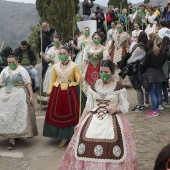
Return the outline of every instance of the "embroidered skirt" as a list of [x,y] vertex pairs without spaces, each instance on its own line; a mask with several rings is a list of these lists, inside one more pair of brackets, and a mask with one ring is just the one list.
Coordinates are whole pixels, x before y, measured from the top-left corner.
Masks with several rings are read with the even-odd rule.
[[14,87],[11,93],[6,93],[6,88],[4,87],[0,89],[0,135],[1,137],[12,138],[31,137],[37,136],[38,132],[36,124],[36,119],[34,107],[30,104],[29,98],[27,90],[26,90],[22,88],[18,88]]
[[[135,143],[132,136],[132,132],[130,128],[127,120],[125,116],[121,113],[119,113],[119,119],[117,123],[116,124],[121,122],[122,126],[120,129],[116,127],[115,136],[116,136],[120,139],[118,136],[124,136],[124,146],[127,150],[125,152],[121,151],[121,145],[117,144],[114,146],[110,146],[113,145],[114,141],[111,141],[107,143],[111,149],[109,151],[109,149],[104,151],[105,147],[107,147],[107,145],[105,145],[106,141],[86,141],[86,144],[83,145],[79,144],[79,143],[83,138],[86,140],[83,136],[83,134],[81,138],[81,135],[86,128],[85,128],[88,123],[89,117],[90,119],[90,114],[86,117],[79,128],[78,128],[69,144],[69,145],[66,150],[63,158],[60,164],[59,169],[60,170],[72,170],[70,169],[77,170],[115,170],[136,170],[138,169],[137,165],[137,161]],[[109,160],[105,159],[105,161],[102,157],[102,155],[105,151],[106,155],[103,155],[104,156],[109,158]],[[90,147],[90,142],[92,145],[91,144],[91,149],[90,151],[87,147],[88,150],[86,152],[86,145],[88,143],[88,147]],[[79,156],[80,155],[86,153],[87,154],[80,158]],[[107,153],[107,151],[111,154],[109,156]],[[100,159],[95,159],[95,157]],[[112,159],[110,158],[114,156]],[[96,129],[94,130],[97,130],[97,126]],[[79,155],[77,153],[79,152]],[[125,156],[122,155],[127,155]]]
[[59,127],[63,128],[77,124],[79,119],[79,104],[78,95],[76,89],[76,87],[68,87],[68,89],[66,90],[61,90],[60,86],[58,87],[54,87],[50,96],[50,98],[48,106],[46,116],[46,120],[45,118],[46,123]]

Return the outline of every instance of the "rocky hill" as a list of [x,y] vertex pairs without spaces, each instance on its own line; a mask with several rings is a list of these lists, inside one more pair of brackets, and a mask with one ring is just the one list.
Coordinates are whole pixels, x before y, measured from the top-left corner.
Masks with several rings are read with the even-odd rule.
[[12,2],[1,0],[0,1],[0,44],[3,40],[5,42],[4,46],[8,46],[17,47],[22,40],[27,40],[28,36],[30,33],[30,26],[33,25],[37,25],[39,21],[39,17],[37,12],[35,8],[35,4],[31,4],[21,3]]
[[[13,2],[2,0],[0,0],[0,45],[3,41],[5,42],[4,47],[6,46],[10,46],[14,48],[18,47],[18,46],[22,40],[27,40],[30,33],[30,26],[36,26],[39,22],[39,18],[37,10],[36,12],[36,8],[35,4],[21,3]],[[80,7],[82,6],[81,2],[80,4]],[[94,10],[97,5],[97,3],[94,8]],[[79,8],[81,13],[81,9],[83,8]]]

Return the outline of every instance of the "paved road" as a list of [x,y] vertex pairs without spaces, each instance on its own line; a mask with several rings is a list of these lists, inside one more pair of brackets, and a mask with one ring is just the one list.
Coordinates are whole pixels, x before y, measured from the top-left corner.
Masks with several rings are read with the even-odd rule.
[[[50,170],[57,170],[58,168],[59,163],[62,157],[65,150],[65,148],[58,148],[58,141],[53,139],[47,138],[42,136],[43,129],[43,125],[44,121],[46,108],[44,108],[36,113],[37,123],[39,134],[38,136],[33,138],[34,139],[22,139],[16,143],[16,147],[13,151],[9,151],[5,148],[7,148],[8,140],[6,139],[0,138],[0,170],[41,170],[45,169]],[[35,94],[35,98],[37,98],[37,94]],[[38,107],[37,103],[35,107]]]
[[[64,152],[66,148],[58,148],[58,141],[53,139],[47,138],[42,136],[43,126],[45,115],[46,108],[44,108],[36,114],[37,120],[37,124],[39,132],[38,136],[31,139],[22,139],[16,144],[16,148],[12,151],[8,151],[6,148],[8,143],[7,139],[0,138],[0,170],[57,170],[60,162],[62,158]],[[169,125],[168,117],[170,109],[167,109],[165,112],[156,118],[151,118],[147,119],[145,115],[147,113],[146,110],[141,113],[134,113],[130,112],[126,114],[127,118],[128,118],[133,130],[137,145],[138,153],[139,159],[140,157],[139,163],[140,167],[139,170],[150,170],[150,167],[153,167],[155,157],[159,152],[162,147],[169,141],[170,129],[164,122],[168,122]],[[162,123],[162,128],[166,129],[166,134],[158,138],[163,140],[162,141],[154,144],[153,148],[147,140],[151,141],[154,136],[150,138],[152,139],[145,138],[146,134],[150,134],[153,132],[160,136],[162,133],[161,128],[159,128],[159,124]],[[136,104],[136,94],[134,90],[130,88],[127,88],[128,95],[128,99],[130,103],[130,111]],[[146,154],[143,155],[143,150],[147,148],[151,148],[149,155],[150,157],[146,159]],[[35,94],[35,102],[37,97],[37,94]],[[146,129],[143,128],[147,125]],[[38,69],[39,73],[40,71],[39,67]],[[36,103],[36,109],[38,106]],[[146,122],[144,127],[144,122]],[[153,127],[154,125],[158,125]],[[164,138],[167,137],[167,139]],[[161,144],[161,146],[158,145]],[[156,128],[156,133],[155,131]],[[156,152],[155,150],[156,147]]]

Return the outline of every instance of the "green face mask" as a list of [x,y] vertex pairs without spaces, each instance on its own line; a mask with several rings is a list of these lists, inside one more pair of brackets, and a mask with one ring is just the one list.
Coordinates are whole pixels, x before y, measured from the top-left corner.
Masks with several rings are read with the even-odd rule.
[[113,25],[111,25],[112,30],[114,28],[116,27]]
[[134,26],[134,29],[137,30],[138,28],[138,26]]
[[100,42],[100,40],[99,39],[95,39],[93,40],[94,44],[99,44]]
[[57,47],[59,47],[60,44],[58,42],[54,42],[54,46]]
[[11,63],[7,65],[13,70],[15,70],[17,66],[17,64],[15,63]]
[[89,31],[85,31],[84,34],[85,36],[89,36],[90,32],[89,34]]
[[104,84],[105,83],[111,78],[111,75],[104,73],[100,73],[100,76]]
[[117,30],[120,34],[122,32],[122,28],[117,28]]
[[63,54],[59,56],[61,61],[66,61],[68,58],[69,57],[65,54]]

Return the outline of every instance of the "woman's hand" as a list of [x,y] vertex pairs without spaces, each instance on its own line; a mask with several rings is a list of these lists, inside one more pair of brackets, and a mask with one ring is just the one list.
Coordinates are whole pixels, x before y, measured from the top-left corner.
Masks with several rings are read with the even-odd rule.
[[43,51],[41,51],[40,54],[41,57],[44,57],[45,55]]
[[34,99],[31,95],[30,97],[30,101],[31,105],[34,105]]
[[111,115],[119,112],[119,111],[118,107],[110,107],[106,110],[110,113],[108,114],[112,114]]

